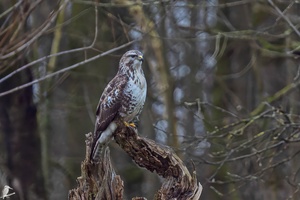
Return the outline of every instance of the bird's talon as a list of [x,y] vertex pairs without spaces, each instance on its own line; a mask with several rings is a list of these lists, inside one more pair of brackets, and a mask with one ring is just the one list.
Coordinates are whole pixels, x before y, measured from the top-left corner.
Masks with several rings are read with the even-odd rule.
[[133,123],[124,122],[124,123],[126,127],[131,127],[136,128],[136,125]]
[[134,128],[136,128],[136,125],[134,123],[130,123],[129,125]]

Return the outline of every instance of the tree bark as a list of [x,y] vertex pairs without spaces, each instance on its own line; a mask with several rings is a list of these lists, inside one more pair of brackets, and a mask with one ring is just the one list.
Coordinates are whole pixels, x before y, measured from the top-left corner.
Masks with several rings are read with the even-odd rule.
[[[133,160],[137,165],[157,174],[165,179],[161,187],[157,192],[154,197],[155,200],[165,200],[169,199],[186,200],[199,200],[202,190],[201,184],[197,182],[197,180],[195,172],[191,175],[186,167],[177,155],[168,147],[159,145],[152,140],[140,137],[135,129],[127,127],[124,124],[121,120],[117,120],[118,127],[114,134],[114,138],[117,143]],[[116,175],[111,163],[108,146],[105,150],[101,160],[99,163],[94,163],[90,160],[91,146],[93,138],[91,133],[87,134],[86,147],[86,157],[81,166],[81,177],[78,178],[78,187],[69,191],[69,200],[86,199],[97,199],[101,200],[108,199],[123,199],[123,194],[124,186],[120,176]],[[146,199],[142,197],[136,197],[132,199]]]

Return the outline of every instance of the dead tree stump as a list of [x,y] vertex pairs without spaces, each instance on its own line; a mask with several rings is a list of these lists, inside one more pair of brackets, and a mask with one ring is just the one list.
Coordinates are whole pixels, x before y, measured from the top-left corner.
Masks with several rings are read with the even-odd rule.
[[[161,187],[155,195],[154,200],[167,200],[171,199],[184,200],[199,200],[202,190],[202,186],[197,180],[195,172],[191,175],[186,167],[180,159],[170,148],[159,145],[152,140],[141,137],[137,134],[136,130],[125,126],[123,122],[117,120],[118,127],[114,134],[114,139],[125,152],[134,160],[137,165],[157,174],[165,179]],[[77,178],[78,187],[69,191],[69,200],[88,200],[92,199],[103,200],[119,200],[123,199],[123,192],[124,186],[120,176],[116,174],[112,166],[109,153],[109,148],[107,147],[101,157],[101,161],[98,163],[94,163],[90,161],[91,146],[93,138],[91,133],[87,134],[86,147],[86,157],[81,166],[81,176]],[[142,197],[136,197],[135,200],[146,199]]]

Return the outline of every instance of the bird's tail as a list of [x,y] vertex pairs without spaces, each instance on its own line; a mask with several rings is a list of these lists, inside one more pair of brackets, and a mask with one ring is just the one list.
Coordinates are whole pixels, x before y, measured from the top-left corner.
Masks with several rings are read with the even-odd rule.
[[109,124],[109,125],[106,129],[106,130],[101,133],[98,138],[94,138],[93,144],[91,152],[91,160],[95,162],[99,162],[100,160],[103,148],[104,147],[108,144],[110,140],[113,136],[114,131],[117,129],[117,125],[114,121]]

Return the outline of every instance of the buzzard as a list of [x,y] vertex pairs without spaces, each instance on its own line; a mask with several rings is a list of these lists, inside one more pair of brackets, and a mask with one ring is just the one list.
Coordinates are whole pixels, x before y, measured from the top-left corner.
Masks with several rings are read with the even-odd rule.
[[101,149],[110,139],[113,133],[116,129],[117,125],[113,120],[117,118],[121,118],[126,126],[135,127],[135,123],[138,122],[138,118],[143,108],[146,97],[147,85],[143,70],[142,69],[143,55],[140,51],[134,50],[130,50],[125,53],[120,60],[117,74],[108,84],[101,95],[96,112],[96,119],[94,133],[94,142],[93,142],[91,159],[95,161],[99,160]]

